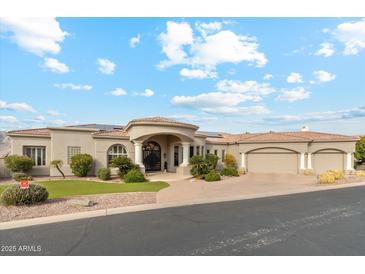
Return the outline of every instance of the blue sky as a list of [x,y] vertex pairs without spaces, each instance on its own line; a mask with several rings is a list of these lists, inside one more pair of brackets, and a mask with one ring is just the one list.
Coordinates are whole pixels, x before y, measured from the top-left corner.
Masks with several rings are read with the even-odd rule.
[[365,133],[365,20],[361,18],[97,18],[45,18],[41,19],[1,18],[0,26],[0,130],[86,123],[126,124],[130,119],[148,116],[165,116],[199,125],[202,130],[237,132],[287,131],[298,130],[305,125],[311,130],[354,134]]

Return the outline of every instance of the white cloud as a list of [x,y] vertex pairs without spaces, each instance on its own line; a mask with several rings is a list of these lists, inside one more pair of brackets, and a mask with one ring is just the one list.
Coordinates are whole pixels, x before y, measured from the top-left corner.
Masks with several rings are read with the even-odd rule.
[[217,77],[217,73],[214,71],[205,70],[199,69],[192,69],[182,68],[184,69],[180,70],[180,75],[187,78],[205,79],[206,78],[215,78]]
[[168,59],[161,61],[158,67],[162,69],[172,65],[183,64],[191,65],[194,70],[203,67],[205,70],[214,71],[216,66],[223,63],[239,63],[245,61],[256,64],[257,67],[262,67],[267,63],[267,59],[265,55],[258,51],[259,44],[256,42],[256,38],[237,34],[228,30],[221,30],[222,25],[215,22],[209,23],[198,23],[196,26],[202,35],[194,37],[192,27],[187,23],[178,23],[170,21],[167,24],[167,28],[166,32],[160,34],[159,38],[162,45],[162,51]]
[[116,66],[113,62],[107,59],[103,58],[99,58],[97,59],[97,63],[99,66],[98,70],[104,74],[113,74],[115,70]]
[[195,122],[212,121],[216,120],[219,118],[212,116],[205,116],[189,114],[175,114],[177,115],[172,115],[168,117],[179,120],[191,121]]
[[314,71],[313,74],[314,74],[317,81],[321,83],[324,82],[328,82],[334,80],[336,77],[336,75],[326,71],[322,70],[317,70],[319,71]]
[[54,18],[21,18],[14,17],[10,18],[0,18],[0,32],[7,33],[11,33],[10,39],[23,49],[34,54],[41,56],[48,53],[55,54],[59,53],[61,49],[60,44],[68,34],[68,33],[62,30],[58,21]]
[[58,61],[57,59],[53,58],[45,58],[43,63],[42,66],[42,67],[53,72],[60,73],[60,74],[67,73],[70,71],[69,67],[65,64]]
[[287,82],[290,83],[303,83],[302,76],[301,74],[294,72],[292,72],[287,78]]
[[61,114],[57,111],[53,110],[49,110],[47,113],[49,115],[54,116],[58,116]]
[[33,113],[37,111],[33,108],[33,107],[26,103],[8,103],[5,101],[1,101],[0,99],[0,109],[10,110],[14,111],[18,111],[33,112]]
[[267,81],[273,78],[274,76],[271,74],[265,74],[263,78],[263,80]]
[[88,91],[92,90],[92,86],[90,85],[75,84],[71,83],[62,83],[60,84],[56,83],[55,82],[54,87],[62,89],[66,89],[79,90]]
[[110,95],[117,96],[122,96],[127,95],[127,93],[124,89],[120,88],[116,88],[110,92],[112,94]]
[[335,52],[334,45],[331,43],[321,43],[320,46],[319,50],[316,52],[315,53],[316,56],[321,56],[328,57],[332,56]]
[[134,94],[138,96],[141,96],[150,97],[154,95],[154,91],[153,91],[150,89],[145,89],[145,91],[140,93],[136,92]]
[[129,44],[131,48],[135,48],[137,45],[138,44],[140,43],[140,37],[141,37],[139,33],[137,36],[133,37],[129,40]]
[[239,107],[229,107],[223,106],[225,107],[207,108],[203,108],[202,111],[209,113],[216,114],[235,115],[244,115],[263,114],[267,114],[271,112],[265,107],[263,106],[259,106]]
[[178,64],[182,64],[186,63],[185,57],[187,56],[183,48],[183,46],[192,44],[194,39],[193,38],[193,31],[191,27],[188,23],[179,23],[168,21],[166,25],[167,25],[167,29],[165,33],[161,33],[159,37],[162,45],[162,49],[163,53],[167,56],[168,60],[163,60],[165,61],[160,62],[159,67],[164,68],[171,65]]
[[0,120],[1,122],[10,123],[16,123],[18,121],[16,117],[12,116],[0,116]]
[[272,87],[271,87],[269,83],[259,83],[255,81],[247,81],[243,82],[236,80],[221,80],[216,85],[218,90],[226,92],[241,93],[249,93],[255,95],[267,95],[275,91],[276,90]]
[[343,52],[344,55],[355,55],[359,54],[359,52],[365,48],[365,19],[355,22],[348,22],[340,24],[336,28],[333,33],[336,38],[346,46]]
[[52,124],[59,125],[63,125],[67,122],[61,119],[54,119],[56,120],[52,120],[48,121]]
[[46,119],[43,115],[39,115],[35,117],[35,120],[38,121],[45,121]]
[[299,87],[291,90],[283,89],[281,92],[281,93],[276,99],[280,101],[287,101],[292,102],[306,99],[310,97],[310,92],[306,90],[302,87]]

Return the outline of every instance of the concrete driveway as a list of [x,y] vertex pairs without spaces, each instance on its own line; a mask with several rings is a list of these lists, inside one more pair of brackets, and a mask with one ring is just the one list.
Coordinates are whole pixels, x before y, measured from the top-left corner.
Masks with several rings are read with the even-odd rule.
[[171,202],[194,201],[199,200],[240,196],[242,195],[271,194],[286,191],[296,191],[311,190],[314,188],[321,188],[322,186],[317,185],[315,176],[296,175],[284,174],[259,174],[252,173],[237,177],[228,177],[216,182],[206,182],[202,180],[192,179],[185,179],[168,182],[171,186],[162,190],[157,193],[157,203]]

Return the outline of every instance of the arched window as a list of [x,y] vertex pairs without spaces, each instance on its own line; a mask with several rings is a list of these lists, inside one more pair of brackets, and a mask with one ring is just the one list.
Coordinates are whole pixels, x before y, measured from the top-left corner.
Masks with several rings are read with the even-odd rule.
[[127,156],[127,151],[124,145],[117,144],[112,146],[108,149],[107,156],[108,160],[108,164],[110,164],[113,159],[120,156]]

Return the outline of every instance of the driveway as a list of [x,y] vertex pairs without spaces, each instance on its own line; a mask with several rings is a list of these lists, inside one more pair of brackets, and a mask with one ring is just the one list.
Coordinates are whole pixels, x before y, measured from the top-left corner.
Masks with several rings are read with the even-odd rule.
[[317,187],[319,191],[323,186],[317,185],[315,176],[296,175],[284,174],[266,174],[250,173],[243,176],[237,177],[224,178],[223,180],[215,182],[206,182],[202,180],[192,179],[186,179],[175,181],[169,181],[170,187],[162,190],[157,193],[157,203],[171,202],[194,201],[207,199],[231,197],[245,195],[252,195],[276,193],[284,191],[296,191],[300,192],[307,189],[310,190]]

